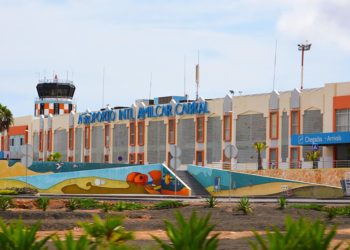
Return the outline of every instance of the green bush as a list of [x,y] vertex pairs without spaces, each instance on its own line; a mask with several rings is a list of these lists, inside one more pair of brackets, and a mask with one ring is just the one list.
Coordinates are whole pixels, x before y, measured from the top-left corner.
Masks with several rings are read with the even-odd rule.
[[328,207],[330,208],[325,208],[325,210],[327,213],[327,217],[330,221],[331,220],[335,218],[337,214],[337,208],[333,207]]
[[286,208],[287,204],[288,203],[286,198],[285,197],[281,197],[278,199],[278,203],[279,207],[278,208],[282,210]]
[[43,210],[43,211],[47,211],[46,210],[49,204],[49,198],[43,197],[41,197],[36,200],[37,207]]
[[37,240],[36,237],[37,232],[40,226],[40,222],[32,226],[26,228],[21,219],[10,223],[7,225],[0,219],[0,246],[2,250],[33,250],[48,249],[44,247],[44,246],[48,240],[53,236],[51,235],[46,237],[40,240]]
[[104,202],[100,204],[100,206],[103,212],[107,213],[112,209],[112,205],[111,204],[107,202]]
[[293,204],[295,205],[291,205],[291,207],[299,209],[314,210],[318,211],[322,211],[325,206],[326,205],[316,204]]
[[[266,238],[264,238],[258,233],[254,231],[256,242],[250,242],[252,249],[287,250],[323,250],[330,249],[330,243],[336,234],[336,228],[335,226],[327,232],[326,229],[326,225],[319,221],[312,222],[302,218],[298,220],[294,220],[287,216],[285,223],[285,232],[280,231],[277,227],[273,228],[273,231],[266,230]],[[336,249],[342,244],[340,243],[332,249]]]
[[16,195],[19,193],[15,190],[3,189],[5,190],[0,190],[0,195]]
[[4,211],[5,211],[10,208],[14,206],[13,205],[12,198],[10,197],[4,196],[0,196],[0,209]]
[[142,204],[138,203],[126,202],[121,201],[119,202],[118,202],[113,205],[112,206],[112,210],[116,211],[133,210],[138,210],[146,208],[146,206]]
[[123,219],[121,216],[107,217],[103,221],[96,213],[93,217],[93,223],[88,223],[86,222],[80,223],[85,232],[91,239],[94,246],[99,247],[98,249],[106,249],[109,245],[116,246],[121,246],[128,240],[133,239],[133,233],[125,230],[125,229],[122,225]]
[[79,208],[82,209],[94,209],[99,207],[100,205],[98,201],[94,199],[90,198],[74,198],[78,204]]
[[245,197],[241,197],[237,207],[237,211],[242,211],[243,213],[243,214],[247,215],[253,212],[253,211],[249,198]]
[[176,212],[176,217],[177,225],[173,225],[170,221],[165,221],[166,232],[172,244],[169,244],[155,236],[151,236],[155,239],[162,249],[171,250],[169,249],[180,250],[186,249],[207,250],[212,250],[217,249],[218,245],[218,240],[217,238],[219,234],[209,236],[209,233],[214,229],[215,225],[209,225],[210,213],[204,217],[197,217],[196,212],[193,212],[188,222],[184,218],[180,212]]
[[61,240],[58,236],[53,237],[53,241],[55,246],[57,250],[94,250],[97,248],[93,245],[92,245],[87,235],[83,235],[78,238],[79,239],[74,239],[72,232],[70,232],[65,235],[65,241]]
[[153,205],[153,209],[167,209],[183,207],[186,205],[182,203],[184,202],[179,201],[167,200],[163,200],[165,201],[161,201]]
[[210,197],[206,199],[207,207],[212,208],[216,207],[216,206],[218,202],[217,203],[217,198],[211,195]]
[[78,199],[68,199],[65,203],[66,208],[71,211],[73,211],[79,208],[79,204],[77,200]]

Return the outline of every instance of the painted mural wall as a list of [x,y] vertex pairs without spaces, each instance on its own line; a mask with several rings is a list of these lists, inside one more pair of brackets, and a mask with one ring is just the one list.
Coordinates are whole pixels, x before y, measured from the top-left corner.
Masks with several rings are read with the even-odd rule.
[[147,165],[123,166],[111,167],[110,164],[101,164],[107,166],[103,168],[99,165],[86,163],[72,164],[63,163],[41,162],[42,168],[38,169],[38,164],[34,163],[28,170],[20,162],[16,162],[9,165],[7,161],[0,161],[0,189],[4,189],[14,187],[23,187],[27,186],[36,189],[41,193],[68,194],[156,194],[179,195],[189,196],[191,192],[189,188],[180,180],[165,166],[161,164]]
[[295,197],[331,198],[339,198],[344,196],[343,190],[338,187],[330,186],[291,180],[245,173],[227,171],[204,167],[201,167],[193,165],[188,165],[188,172],[203,186],[214,196],[276,196],[285,195]]

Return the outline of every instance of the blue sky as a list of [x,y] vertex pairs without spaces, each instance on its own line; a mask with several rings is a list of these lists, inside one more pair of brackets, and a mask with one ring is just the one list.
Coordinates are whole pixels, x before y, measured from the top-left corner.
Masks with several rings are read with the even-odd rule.
[[304,84],[305,88],[319,87],[328,82],[350,81],[350,21],[347,16],[350,11],[350,2],[346,0],[335,0],[331,1],[315,0],[301,1],[255,0],[237,1],[227,0],[177,1],[153,0],[135,1],[98,0],[32,1],[0,0],[0,103],[8,106],[16,116],[33,114],[34,106],[34,99],[37,95],[35,88],[39,77],[51,78],[55,72],[61,78],[73,79],[77,87],[75,98],[80,112],[87,109],[96,110],[102,106],[102,72],[105,67],[105,83],[104,104],[130,106],[135,99],[148,98],[150,77],[152,72],[152,97],[172,95],[182,95],[184,91],[184,56],[186,56],[186,92],[192,99],[195,95],[195,65],[197,61],[197,51],[200,50],[201,80],[199,94],[207,98],[223,97],[230,89],[247,94],[272,91],[272,84],[275,41],[278,40],[277,55],[276,89],[282,91],[300,87],[300,53],[297,49],[297,44],[309,40],[312,44],[312,48],[305,56],[305,73]]

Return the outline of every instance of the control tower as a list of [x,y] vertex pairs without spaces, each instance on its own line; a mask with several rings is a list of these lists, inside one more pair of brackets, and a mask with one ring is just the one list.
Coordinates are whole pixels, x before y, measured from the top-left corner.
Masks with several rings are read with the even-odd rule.
[[35,101],[35,106],[34,115],[38,116],[42,115],[47,116],[50,114],[55,115],[59,115],[69,113],[73,110],[76,111],[76,105],[73,101],[73,98],[75,90],[75,86],[72,81],[58,79],[56,74],[53,79],[48,79],[40,80],[36,87],[39,97]]

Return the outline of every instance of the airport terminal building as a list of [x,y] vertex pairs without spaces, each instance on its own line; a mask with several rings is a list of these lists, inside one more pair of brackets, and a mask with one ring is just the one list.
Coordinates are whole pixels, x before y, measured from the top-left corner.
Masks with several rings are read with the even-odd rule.
[[[268,148],[262,152],[264,168],[308,168],[313,165],[304,157],[308,151],[320,150],[319,167],[350,167],[350,82],[345,83],[331,83],[319,88],[289,91],[237,96],[227,95],[222,98],[190,100],[183,96],[171,96],[155,98],[150,100],[138,100],[129,107],[107,107],[96,111],[76,112],[76,107],[73,101],[74,87],[72,83],[64,83],[56,84],[56,92],[44,91],[45,95],[39,93],[39,97],[35,104],[35,116],[15,117],[13,126],[0,136],[0,149],[5,157],[20,158],[20,146],[27,143],[33,144],[33,160],[40,161],[45,160],[52,152],[61,152],[63,161],[78,162],[96,162],[141,164],[164,163],[169,166],[192,164],[228,168],[257,169],[257,154],[252,145],[256,142],[266,142]],[[238,148],[231,159],[224,148]],[[58,91],[62,87],[66,92]],[[62,95],[57,97],[58,92]]]

